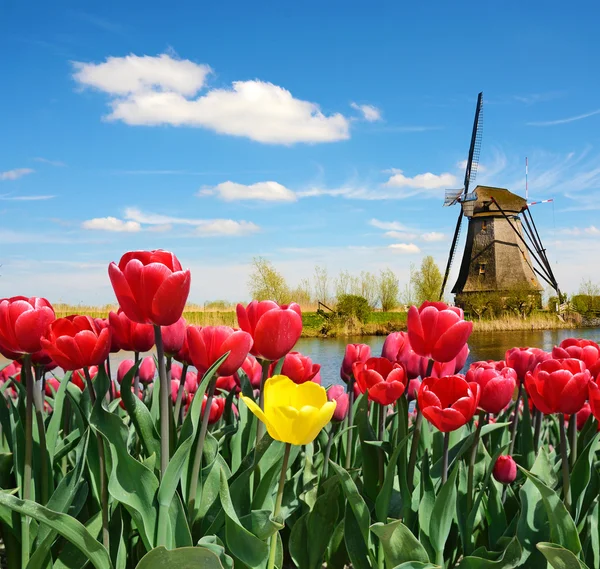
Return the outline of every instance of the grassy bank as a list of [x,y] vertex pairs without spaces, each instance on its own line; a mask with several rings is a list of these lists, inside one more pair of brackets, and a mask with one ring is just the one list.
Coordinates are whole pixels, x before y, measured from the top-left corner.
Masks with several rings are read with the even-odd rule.
[[555,314],[545,313],[539,313],[526,318],[522,318],[514,316],[506,316],[491,320],[474,321],[474,331],[479,332],[506,331],[535,330],[558,329],[567,329],[576,327],[574,321],[564,321],[559,319]]
[[[406,330],[406,312],[372,312],[364,324],[354,319],[325,318],[312,310],[303,311],[303,337],[334,337],[370,335],[386,335],[393,331]],[[526,318],[521,318],[514,316],[506,316],[491,320],[474,320],[474,330],[478,332],[555,329],[576,327],[574,320],[562,321],[553,313],[541,312]],[[183,313],[187,323],[203,326],[227,325],[233,327],[238,327],[234,308],[222,310],[208,309],[201,306],[189,305]],[[62,317],[75,313],[86,314],[95,318],[106,318],[111,310],[116,311],[118,307],[109,305],[104,307],[59,305],[54,305],[57,317]]]

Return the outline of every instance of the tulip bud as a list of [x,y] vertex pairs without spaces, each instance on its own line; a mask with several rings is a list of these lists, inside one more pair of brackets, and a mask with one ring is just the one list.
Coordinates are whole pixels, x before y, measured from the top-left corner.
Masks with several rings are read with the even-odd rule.
[[340,385],[332,385],[327,392],[328,400],[336,402],[336,408],[333,414],[332,420],[338,422],[343,421],[347,416],[349,405],[349,397],[344,386]]
[[[284,358],[284,362],[281,369],[281,374],[290,378],[294,383],[299,384],[309,381],[320,384],[320,364],[314,364],[310,358],[298,352],[289,352]],[[274,375],[275,363],[270,366],[270,375]]]
[[119,365],[117,371],[117,380],[120,385],[124,378],[134,366],[134,361],[130,359],[124,359]]
[[148,384],[153,382],[156,372],[156,365],[153,356],[148,356],[143,359],[141,364],[139,368],[139,378],[142,383]]
[[415,400],[421,384],[421,380],[414,378],[409,381],[407,392],[407,401],[409,402]]
[[517,465],[511,456],[507,455],[503,455],[498,457],[493,469],[493,477],[499,482],[503,484],[510,484],[516,479],[517,473]]
[[[221,397],[215,397],[212,399],[211,406],[209,412],[209,418],[208,423],[212,425],[219,421],[219,420],[223,414],[225,406],[225,398]],[[204,415],[206,405],[208,398],[206,393],[203,398],[202,407],[202,415]]]
[[371,347],[365,344],[348,344],[345,349],[345,353],[340,372],[340,376],[343,381],[348,382],[350,379],[352,372],[352,367],[355,362],[359,361],[363,362],[371,357]]

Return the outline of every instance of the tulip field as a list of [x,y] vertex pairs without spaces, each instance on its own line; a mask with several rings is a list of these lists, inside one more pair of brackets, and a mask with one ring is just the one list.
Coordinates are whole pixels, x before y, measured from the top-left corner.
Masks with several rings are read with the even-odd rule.
[[[182,318],[192,278],[173,253],[160,250],[128,252],[107,270],[120,309],[104,320],[78,314],[59,319],[45,298],[20,296],[0,300],[0,353],[11,362],[0,370],[0,566],[12,569],[201,569],[344,569],[519,569],[600,569],[600,388],[600,346],[588,340],[567,339],[549,353],[535,347],[514,347],[503,360],[474,362],[463,375],[472,326],[459,308],[431,301],[408,310],[407,331],[389,334],[379,355],[363,344],[349,344],[339,360],[342,383],[328,387],[334,378],[321,377],[320,364],[293,350],[303,330],[300,306],[258,300],[237,308],[237,327],[188,325]],[[136,354],[117,366],[114,354],[122,350]]]

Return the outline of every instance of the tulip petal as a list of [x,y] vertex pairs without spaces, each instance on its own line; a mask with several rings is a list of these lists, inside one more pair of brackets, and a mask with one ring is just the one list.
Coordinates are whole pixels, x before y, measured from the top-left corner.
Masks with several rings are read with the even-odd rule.
[[588,386],[590,379],[590,375],[587,370],[584,372],[575,374],[568,382],[562,392],[560,402],[560,411],[567,414],[573,414],[578,412],[583,406],[588,396],[589,391]]
[[320,408],[327,403],[327,397],[325,389],[321,386],[313,382],[307,382],[302,384],[295,386],[295,393],[293,396],[292,403],[295,408],[300,409],[306,406],[310,406]]
[[461,351],[471,335],[473,327],[473,323],[468,321],[461,320],[445,331],[437,340],[431,352],[431,357],[435,360],[441,362],[448,362],[455,358]]
[[130,286],[125,276],[120,269],[114,262],[109,265],[109,277],[119,305],[128,318],[135,322],[144,323],[149,323],[149,321],[136,301]]
[[423,416],[442,432],[449,432],[457,429],[464,425],[467,421],[462,413],[451,408],[441,409],[434,407],[427,407],[422,410]]
[[171,274],[164,279],[154,294],[151,306],[151,312],[154,323],[163,326],[169,326],[176,323],[181,317],[190,291],[191,279],[190,270],[184,271],[179,271]]
[[254,345],[258,353],[265,359],[272,361],[278,360],[290,352],[300,337],[302,330],[302,319],[295,311],[287,309],[283,310],[278,308],[269,310],[262,315],[257,322],[254,334]]
[[45,332],[50,323],[55,319],[54,311],[50,308],[45,307],[39,309],[29,310],[23,313],[16,319],[14,328],[17,341],[22,350],[28,353],[33,353],[41,350],[40,338]]
[[254,401],[250,398],[241,394],[240,397],[244,403],[248,406],[249,410],[261,421],[264,423],[270,436],[275,440],[282,441],[282,439],[276,429],[274,425],[268,420],[266,415]]

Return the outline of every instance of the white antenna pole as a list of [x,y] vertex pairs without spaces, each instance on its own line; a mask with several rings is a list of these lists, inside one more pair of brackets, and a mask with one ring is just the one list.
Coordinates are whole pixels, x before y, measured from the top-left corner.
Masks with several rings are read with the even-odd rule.
[[528,159],[526,156],[525,180],[526,200],[528,200]]

